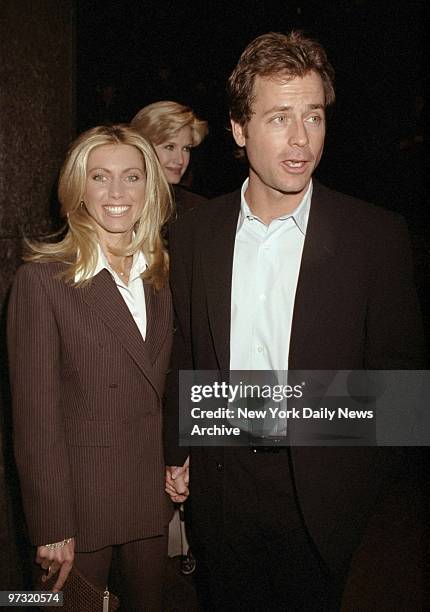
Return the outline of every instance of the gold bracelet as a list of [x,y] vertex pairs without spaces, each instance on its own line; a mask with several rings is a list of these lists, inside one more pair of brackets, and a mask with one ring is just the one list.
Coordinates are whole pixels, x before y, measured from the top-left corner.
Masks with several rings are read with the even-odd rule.
[[71,542],[72,538],[67,538],[62,541],[45,545],[46,548],[51,549],[56,549],[64,547],[66,545]]

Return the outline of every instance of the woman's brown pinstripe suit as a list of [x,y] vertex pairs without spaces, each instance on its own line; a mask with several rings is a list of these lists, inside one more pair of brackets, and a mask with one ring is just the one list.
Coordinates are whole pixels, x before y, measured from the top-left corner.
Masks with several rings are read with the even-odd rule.
[[171,514],[170,503],[164,491],[164,467],[161,438],[161,402],[171,346],[172,318],[170,295],[168,286],[157,292],[146,283],[147,337],[143,340],[133,319],[109,272],[105,269],[95,276],[87,287],[76,288],[57,278],[64,265],[52,263],[32,263],[21,266],[16,276],[9,307],[8,340],[13,400],[15,450],[30,538],[34,545],[56,542],[71,536],[76,537],[76,550],[82,552],[162,534]]

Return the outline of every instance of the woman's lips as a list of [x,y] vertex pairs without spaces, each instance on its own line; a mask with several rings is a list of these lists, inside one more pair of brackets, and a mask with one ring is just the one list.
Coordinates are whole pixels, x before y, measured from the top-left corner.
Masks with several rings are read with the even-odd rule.
[[107,213],[111,216],[119,217],[127,213],[130,208],[130,205],[105,205],[104,208]]

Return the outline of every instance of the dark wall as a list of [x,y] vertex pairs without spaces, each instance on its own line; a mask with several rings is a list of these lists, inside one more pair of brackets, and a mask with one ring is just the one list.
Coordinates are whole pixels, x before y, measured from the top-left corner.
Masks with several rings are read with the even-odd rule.
[[13,276],[20,259],[22,235],[33,238],[49,232],[56,216],[55,191],[56,175],[75,127],[74,76],[74,12],[72,0],[2,0],[0,4],[0,139],[0,300],[1,317],[0,350],[0,425],[2,434],[0,444],[0,588],[11,588],[22,584],[22,569],[17,562],[16,539],[23,542],[24,528],[18,506],[17,481],[13,466],[10,441],[10,410],[7,386],[7,361],[4,332],[6,302]]

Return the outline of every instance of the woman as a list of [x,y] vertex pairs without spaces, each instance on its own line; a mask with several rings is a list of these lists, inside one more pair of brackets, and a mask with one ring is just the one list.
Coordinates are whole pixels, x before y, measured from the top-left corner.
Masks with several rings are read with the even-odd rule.
[[154,147],[168,183],[172,185],[177,212],[180,214],[195,207],[204,202],[204,198],[185,189],[179,185],[188,167],[190,160],[191,149],[199,145],[208,133],[207,122],[197,118],[191,109],[187,107],[172,101],[160,101],[144,107],[136,114],[131,123],[144,137],[150,140]]
[[130,127],[97,127],[82,134],[72,145],[60,174],[59,197],[67,221],[67,231],[61,242],[31,244],[26,264],[18,270],[12,292],[7,325],[13,399],[15,451],[30,539],[37,548],[36,560],[50,577],[59,572],[54,591],[61,589],[73,563],[97,587],[105,590],[113,560],[120,565],[123,610],[161,610],[161,578],[167,554],[166,527],[171,517],[170,502],[164,492],[164,465],[162,456],[160,407],[171,344],[172,318],[170,296],[167,283],[168,260],[159,231],[171,211],[169,189],[151,145]]

